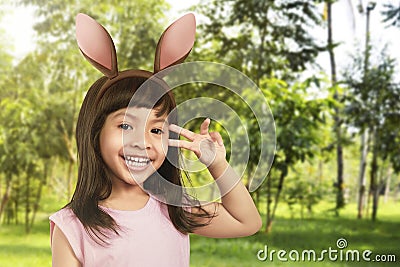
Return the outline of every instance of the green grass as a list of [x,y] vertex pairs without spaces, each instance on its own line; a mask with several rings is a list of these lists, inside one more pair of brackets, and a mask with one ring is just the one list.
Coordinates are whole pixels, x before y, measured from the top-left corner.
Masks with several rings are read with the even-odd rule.
[[[275,256],[274,260],[259,261],[256,256],[258,251],[262,249],[267,245],[269,250],[298,250],[301,254],[301,250],[312,249],[318,253],[322,250],[331,247],[336,250],[336,242],[338,238],[346,238],[349,246],[345,249],[358,250],[370,249],[374,254],[396,254],[397,265],[400,261],[400,203],[391,202],[386,204],[381,204],[378,221],[372,223],[369,219],[359,220],[355,219],[355,206],[350,204],[342,211],[340,217],[336,217],[329,211],[329,207],[326,203],[318,206],[313,217],[303,219],[297,218],[291,218],[284,204],[281,205],[272,232],[268,235],[262,232],[250,237],[230,239],[212,239],[191,235],[191,267],[198,267],[215,266],[220,267],[249,266],[281,266],[285,265],[308,266],[396,266],[396,263],[358,262],[329,261],[328,256],[321,262],[281,262]],[[0,225],[0,267],[32,266],[51,267],[51,254],[50,249],[48,216],[55,208],[56,203],[46,202],[45,212],[40,214],[31,234],[25,235],[23,225]]]
[[24,225],[0,225],[0,267],[7,267],[44,266],[51,266],[51,257],[49,233],[49,224],[47,218],[42,217],[38,220],[33,229],[31,234],[27,235],[25,233]]
[[356,205],[350,204],[341,212],[340,217],[335,217],[326,203],[316,207],[317,212],[310,218],[302,219],[289,217],[285,205],[281,205],[280,211],[270,234],[260,232],[253,236],[239,239],[212,239],[196,236],[191,237],[192,254],[191,259],[192,266],[200,267],[215,266],[225,267],[232,266],[281,266],[289,264],[299,266],[396,266],[396,263],[358,262],[330,261],[326,253],[323,261],[319,262],[306,261],[300,262],[291,261],[287,262],[279,261],[275,253],[273,260],[261,261],[257,259],[257,252],[268,245],[268,251],[275,250],[284,250],[288,253],[292,250],[297,250],[300,254],[304,250],[315,250],[318,256],[323,249],[337,249],[336,242],[339,238],[346,238],[348,245],[343,251],[350,250],[357,250],[362,251],[367,249],[373,251],[372,255],[383,254],[395,254],[398,265],[400,261],[400,203],[391,202],[381,206],[378,221],[373,222],[368,219],[360,220],[355,219]]

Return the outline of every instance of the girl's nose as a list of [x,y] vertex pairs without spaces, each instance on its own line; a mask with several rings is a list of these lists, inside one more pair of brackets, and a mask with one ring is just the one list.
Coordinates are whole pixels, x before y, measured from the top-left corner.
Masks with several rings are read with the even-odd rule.
[[150,146],[148,145],[150,144],[146,143],[145,133],[143,129],[141,130],[135,131],[129,132],[131,133],[124,134],[124,146],[134,147],[143,150]]

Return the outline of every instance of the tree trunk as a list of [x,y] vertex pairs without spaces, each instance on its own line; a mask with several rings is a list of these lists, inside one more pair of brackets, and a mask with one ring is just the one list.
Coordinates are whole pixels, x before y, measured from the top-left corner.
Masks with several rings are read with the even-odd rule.
[[[343,176],[343,153],[341,131],[341,125],[340,112],[339,108],[335,107],[334,109],[335,113],[334,112],[335,132],[337,141],[336,145],[337,167],[337,178],[336,187],[337,191],[336,200],[336,213],[338,214],[339,209],[344,206],[344,200],[343,183],[344,185]],[[332,22],[332,5],[331,1],[326,1],[327,9],[328,31],[328,51],[330,60],[331,74],[331,83],[332,87],[335,87],[337,83],[336,70],[336,66],[334,50]],[[334,98],[337,102],[339,99],[338,92],[335,88]]]
[[[270,205],[272,205],[272,202],[270,189],[271,185],[269,187],[269,193],[268,195],[269,197],[267,205],[267,222],[266,231],[267,233],[271,231],[272,229],[272,224],[274,220],[276,212],[280,197],[283,187],[285,177],[286,177],[288,172],[287,167],[281,172],[280,176],[277,191],[275,195],[274,201],[274,205],[272,211]],[[288,166],[288,160],[287,159],[284,166]]]
[[360,160],[359,181],[359,186],[358,207],[358,213],[357,218],[361,219],[363,216],[363,211],[365,203],[365,192],[366,186],[365,171],[367,162],[368,148],[368,133],[366,129],[362,134],[361,139],[361,149],[360,147],[361,155]]
[[29,218],[30,210],[30,194],[31,188],[30,190],[31,174],[30,176],[31,172],[29,170],[26,174],[26,183],[25,202],[25,232],[28,233],[30,232],[30,222]]
[[372,207],[371,218],[374,222],[376,220],[378,205],[379,192],[378,187],[377,178],[378,168],[377,141],[377,135],[375,127],[374,128],[372,132],[373,134],[372,138],[373,142],[372,146],[373,148],[372,160],[371,164],[370,177],[370,195],[372,198]]
[[75,152],[74,153],[73,142],[73,136],[69,136],[68,131],[63,120],[60,120],[60,124],[63,131],[63,139],[67,148],[68,154],[69,156],[67,174],[67,198],[68,200],[71,196],[72,188],[72,182],[73,168],[76,161]]
[[4,210],[9,200],[11,194],[12,186],[12,179],[11,177],[7,177],[6,181],[6,185],[4,194],[1,200],[0,207],[0,222]]
[[372,209],[371,218],[374,222],[375,220],[376,222],[378,209],[379,199],[379,191],[377,187],[373,193],[373,198]]
[[[13,199],[15,202],[14,208],[15,224],[19,225],[19,211],[20,197],[21,193],[20,195],[21,188],[20,177],[17,177],[17,178],[14,184],[15,186],[15,199]],[[20,173],[19,175],[21,175]]]
[[393,192],[394,197],[393,197],[395,202],[397,202],[399,199],[400,183],[398,183],[395,185],[394,194]]
[[43,176],[40,180],[38,189],[36,193],[35,200],[33,204],[33,210],[30,222],[30,228],[29,226],[30,230],[33,226],[37,212],[38,211],[41,198],[43,185],[46,184],[47,179],[48,175],[49,168],[49,164],[48,160],[45,160],[44,165],[44,169]]
[[268,233],[270,232],[272,226],[271,211],[271,206],[272,200],[271,193],[272,181],[271,183],[272,178],[271,176],[269,177],[267,177],[267,186],[266,191],[267,197],[267,201],[266,210],[267,208],[266,215],[266,225],[265,232]]
[[270,233],[272,231],[272,227],[273,221],[271,220],[269,220],[266,225],[265,233],[266,231],[266,233]]
[[274,201],[274,207],[272,211],[271,217],[271,221],[273,221],[275,217],[276,212],[280,197],[283,187],[284,180],[287,174],[287,171],[285,171],[281,173],[277,190]]
[[387,203],[389,196],[390,190],[390,186],[392,174],[392,170],[389,165],[387,173],[387,176],[385,180],[385,186],[384,199],[384,203]]

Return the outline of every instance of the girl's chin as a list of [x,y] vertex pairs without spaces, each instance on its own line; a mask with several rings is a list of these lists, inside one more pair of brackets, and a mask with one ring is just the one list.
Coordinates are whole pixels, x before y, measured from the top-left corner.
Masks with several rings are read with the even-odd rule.
[[130,170],[128,171],[130,180],[131,181],[130,184],[138,185],[142,185],[155,171],[152,167],[148,169],[148,172],[135,172]]
[[134,175],[130,175],[130,180],[129,180],[131,185],[137,185],[142,186],[142,184],[146,181],[149,176],[145,177]]

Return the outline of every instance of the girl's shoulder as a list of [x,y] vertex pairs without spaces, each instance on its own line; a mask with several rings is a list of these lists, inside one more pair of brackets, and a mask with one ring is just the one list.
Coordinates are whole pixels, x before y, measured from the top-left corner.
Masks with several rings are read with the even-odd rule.
[[65,235],[67,231],[69,231],[77,232],[77,230],[83,230],[84,228],[82,224],[75,214],[72,210],[72,209],[68,207],[65,207],[49,216],[50,224],[50,228],[51,232],[50,233],[51,235],[55,225],[62,230]]
[[56,212],[49,217],[50,223],[50,237],[52,243],[53,234],[55,226],[57,226],[65,236],[73,250],[76,257],[81,263],[83,259],[82,247],[81,247],[84,236],[85,231],[83,226],[79,219],[78,219],[74,213],[69,207],[66,207]]
[[58,211],[53,214],[49,217],[51,230],[51,235],[54,228],[54,225],[58,225],[56,226],[61,229],[64,233],[65,235],[65,231],[72,230],[70,231],[76,232],[79,230],[84,230],[84,228],[82,224],[75,214],[72,210],[72,209],[68,207],[64,207]]

